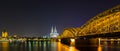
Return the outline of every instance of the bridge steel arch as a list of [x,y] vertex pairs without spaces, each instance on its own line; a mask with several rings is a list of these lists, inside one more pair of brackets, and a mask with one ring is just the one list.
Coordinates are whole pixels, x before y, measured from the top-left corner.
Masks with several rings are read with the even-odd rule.
[[97,15],[91,19],[82,26],[81,25],[81,30],[79,32],[79,36],[91,35],[96,34],[101,34],[115,32],[120,32],[120,5],[117,6],[112,8]]
[[92,35],[97,34],[102,34],[116,32],[120,32],[120,5],[117,5],[117,6],[107,10],[95,16],[91,19],[85,23],[85,24],[78,28],[68,28],[64,29],[63,33],[58,37],[63,38],[71,37],[80,36]]
[[80,28],[65,28],[63,32],[60,36],[60,38],[68,38],[77,36],[78,30],[80,30]]

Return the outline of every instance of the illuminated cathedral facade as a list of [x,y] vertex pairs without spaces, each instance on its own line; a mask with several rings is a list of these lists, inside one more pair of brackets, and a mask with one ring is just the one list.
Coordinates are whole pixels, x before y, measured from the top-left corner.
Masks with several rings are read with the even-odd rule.
[[54,27],[51,28],[50,38],[57,38],[59,34],[57,31],[56,27],[52,28]]

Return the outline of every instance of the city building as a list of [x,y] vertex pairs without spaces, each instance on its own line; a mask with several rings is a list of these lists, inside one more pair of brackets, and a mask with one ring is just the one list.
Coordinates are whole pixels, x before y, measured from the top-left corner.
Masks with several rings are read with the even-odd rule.
[[59,34],[57,31],[56,27],[52,28],[54,27],[51,28],[50,38],[57,38]]
[[8,32],[4,29],[2,32],[2,38],[7,38],[8,36]]

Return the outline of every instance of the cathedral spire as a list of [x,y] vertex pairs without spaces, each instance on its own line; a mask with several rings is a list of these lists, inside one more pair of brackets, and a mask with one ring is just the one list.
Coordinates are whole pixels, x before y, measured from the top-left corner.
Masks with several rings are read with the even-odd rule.
[[57,30],[55,25],[54,33],[57,33]]
[[53,27],[52,25],[51,32],[51,33],[55,32],[53,31]]

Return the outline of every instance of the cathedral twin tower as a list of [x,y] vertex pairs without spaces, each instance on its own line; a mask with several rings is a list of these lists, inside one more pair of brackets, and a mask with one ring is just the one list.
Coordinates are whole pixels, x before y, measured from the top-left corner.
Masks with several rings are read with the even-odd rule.
[[57,31],[56,27],[52,28],[54,27],[51,28],[50,38],[57,38],[59,34],[58,35]]

